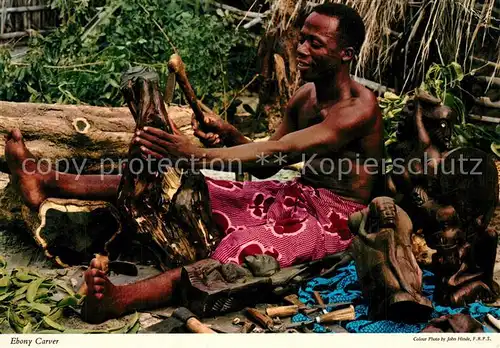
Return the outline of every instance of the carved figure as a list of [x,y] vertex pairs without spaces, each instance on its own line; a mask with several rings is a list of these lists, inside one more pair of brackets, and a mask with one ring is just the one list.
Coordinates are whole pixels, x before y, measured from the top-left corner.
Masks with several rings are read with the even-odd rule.
[[374,320],[387,319],[401,321],[418,321],[427,319],[433,308],[430,300],[421,294],[422,286],[422,273],[412,252],[411,241],[413,226],[409,216],[388,197],[378,197],[373,200],[366,209],[351,215],[349,219],[349,226],[352,232],[356,235],[351,246],[351,252],[356,263],[356,268],[364,296],[369,300],[369,316]]

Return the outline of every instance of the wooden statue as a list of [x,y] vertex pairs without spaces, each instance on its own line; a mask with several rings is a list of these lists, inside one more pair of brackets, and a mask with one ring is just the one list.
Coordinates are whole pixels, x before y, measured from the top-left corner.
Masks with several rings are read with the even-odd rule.
[[[138,146],[131,145],[128,164],[124,171],[119,190],[118,205],[123,217],[124,238],[138,238],[143,245],[151,246],[159,260],[161,268],[165,270],[191,263],[209,256],[222,237],[211,221],[208,189],[202,176],[170,167],[165,170],[155,160],[142,158]],[[155,127],[171,133],[178,132],[174,124],[168,117],[162,97],[158,89],[158,77],[156,73],[142,69],[134,69],[123,76],[121,89],[139,129],[145,126]]]
[[[434,299],[446,305],[461,306],[477,301],[494,302],[499,294],[499,285],[493,281],[493,271],[497,252],[498,236],[496,231],[487,228],[498,202],[498,182],[496,166],[488,154],[476,149],[458,148],[447,153],[440,165],[439,191],[421,205],[422,221],[426,226],[424,233],[429,246],[437,251],[434,257],[434,271],[438,280]],[[458,166],[461,159],[462,170],[451,168]]]
[[410,216],[416,229],[422,229],[428,245],[437,251],[433,256],[433,269],[439,280],[436,290],[435,300],[443,304],[460,306],[478,300],[489,301],[495,299],[498,286],[492,281],[493,270],[496,254],[496,232],[486,230],[498,200],[498,175],[493,160],[481,150],[465,148],[451,149],[451,136],[456,117],[450,108],[442,105],[441,101],[419,90],[414,100],[408,103],[403,112],[405,116],[398,130],[398,137],[402,140],[388,149],[394,159],[404,160],[404,170],[391,172],[391,177],[398,193],[402,193],[404,197],[399,204]]
[[394,199],[387,197],[378,197],[373,200],[366,209],[351,215],[349,219],[349,227],[355,236],[350,250],[355,261],[358,276],[364,296],[369,301],[369,317],[373,320],[416,321],[427,320],[433,309],[431,301],[421,294],[422,286],[422,273],[412,252],[411,237],[413,230],[412,222],[406,213],[394,203]]

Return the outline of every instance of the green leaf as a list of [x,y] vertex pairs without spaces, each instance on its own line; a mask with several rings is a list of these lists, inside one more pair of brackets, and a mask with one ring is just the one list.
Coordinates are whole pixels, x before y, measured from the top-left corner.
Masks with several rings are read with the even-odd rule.
[[40,286],[45,280],[45,278],[40,278],[36,280],[31,282],[27,289],[26,296],[26,300],[27,298],[28,302],[33,302],[35,299],[37,293]]
[[48,316],[51,320],[56,321],[61,317],[63,313],[63,309],[61,308],[57,308],[53,310],[52,311]]
[[16,303],[20,301],[25,299],[27,294],[23,293],[19,295],[14,297],[11,301],[12,303]]
[[137,321],[133,327],[126,333],[131,334],[135,334],[140,330],[141,326],[139,321]]
[[0,287],[9,287],[10,283],[10,276],[5,276],[0,279]]
[[30,310],[39,312],[45,315],[49,315],[49,314],[51,311],[51,307],[48,305],[40,303],[26,303],[28,304],[21,305],[19,306],[25,308],[29,308]]
[[75,292],[67,285],[63,282],[57,282],[57,287],[61,288],[63,290],[68,294],[72,296],[76,295],[75,294]]
[[39,96],[40,94],[40,93],[29,85],[26,85],[27,89],[29,93],[35,96]]
[[8,292],[0,296],[0,302],[5,300],[14,295],[14,292],[10,291],[12,292]]
[[5,269],[7,265],[7,263],[3,256],[0,256],[0,268]]
[[26,286],[23,286],[14,292],[14,296],[16,297],[26,293],[27,290],[29,285],[24,285]]
[[464,77],[464,74],[461,65],[456,62],[452,62],[449,66],[452,70],[453,69],[454,74],[453,79],[458,81],[462,81]]
[[22,333],[24,334],[28,334],[32,333],[32,325],[30,322],[23,328]]
[[500,144],[492,143],[491,143],[490,147],[492,152],[497,156],[500,157]]
[[57,304],[57,305],[58,308],[62,308],[70,306],[77,306],[79,303],[79,299],[74,296],[66,296],[66,297],[60,300]]
[[50,328],[57,330],[62,332],[66,330],[65,327],[59,324],[53,320],[46,316],[43,319],[43,323]]
[[30,282],[36,279],[36,278],[32,276],[27,274],[28,273],[18,273],[20,272],[16,273],[15,277],[19,280],[23,282]]

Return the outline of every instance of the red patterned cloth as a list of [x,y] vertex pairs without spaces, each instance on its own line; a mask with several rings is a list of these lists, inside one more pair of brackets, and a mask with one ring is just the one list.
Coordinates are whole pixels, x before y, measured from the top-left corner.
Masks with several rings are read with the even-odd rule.
[[313,188],[304,184],[298,179],[286,182],[275,181],[243,182],[210,179],[206,178],[209,189],[214,222],[227,234],[210,257],[225,263],[233,262],[241,264],[247,255],[266,254],[274,256],[283,267],[323,258],[327,255],[343,251],[350,245],[352,237],[347,224],[349,215],[364,208],[364,205],[342,198],[327,189]]

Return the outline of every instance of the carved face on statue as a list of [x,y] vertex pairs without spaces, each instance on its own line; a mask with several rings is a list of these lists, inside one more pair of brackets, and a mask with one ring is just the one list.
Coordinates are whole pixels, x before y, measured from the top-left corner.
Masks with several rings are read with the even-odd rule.
[[[425,134],[429,142],[435,149],[441,153],[448,152],[451,148],[451,140],[453,132],[453,128],[457,121],[456,113],[450,107],[443,105],[440,100],[424,92],[419,91],[413,100],[408,101],[400,115],[401,119],[397,132],[398,142],[389,145],[388,152],[395,158],[406,158],[418,144],[422,139],[422,134]],[[421,119],[421,124],[418,120]]]
[[431,248],[444,250],[453,248],[459,243],[464,241],[465,237],[464,233],[461,227],[462,223],[454,207],[450,206],[436,206],[437,209],[431,211],[431,221],[425,230],[426,236],[426,240]]
[[431,143],[435,146],[442,152],[451,149],[451,139],[454,125],[456,121],[456,117],[451,108],[443,105],[433,106],[430,107],[421,102],[423,110],[423,123],[431,139]]

